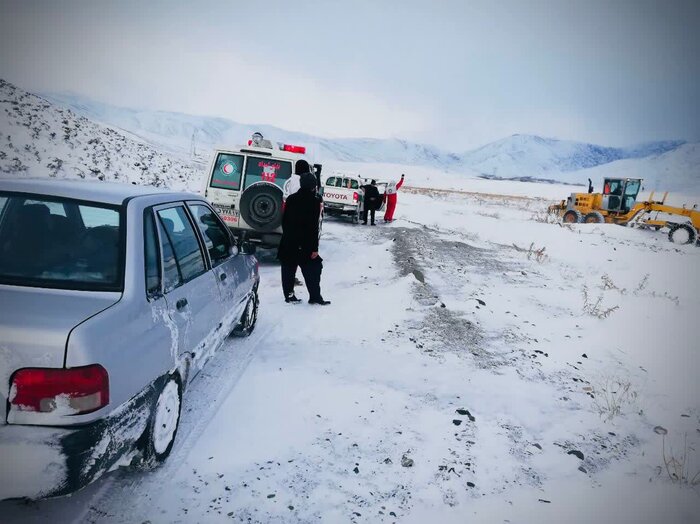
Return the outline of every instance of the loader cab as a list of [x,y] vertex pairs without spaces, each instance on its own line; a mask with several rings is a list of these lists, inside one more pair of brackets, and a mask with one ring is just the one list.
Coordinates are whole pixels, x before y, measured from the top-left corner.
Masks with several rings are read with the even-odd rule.
[[604,178],[602,198],[602,208],[610,212],[616,212],[627,213],[634,206],[638,194],[641,188],[642,179],[620,178]]

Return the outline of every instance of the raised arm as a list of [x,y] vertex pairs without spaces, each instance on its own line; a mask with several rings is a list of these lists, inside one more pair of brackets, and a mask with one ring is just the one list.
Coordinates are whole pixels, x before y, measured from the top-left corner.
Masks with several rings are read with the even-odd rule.
[[396,190],[399,190],[403,184],[404,180],[404,176],[403,173],[400,180],[396,185]]

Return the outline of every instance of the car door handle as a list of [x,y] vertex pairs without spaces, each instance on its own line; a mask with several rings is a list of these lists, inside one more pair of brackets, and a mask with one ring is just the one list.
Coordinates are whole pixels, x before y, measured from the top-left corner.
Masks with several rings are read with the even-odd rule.
[[188,305],[188,302],[186,298],[181,298],[183,299],[179,299],[176,303],[176,307],[179,311]]
[[220,280],[222,281],[226,280],[227,276],[227,274],[223,272],[219,275]]

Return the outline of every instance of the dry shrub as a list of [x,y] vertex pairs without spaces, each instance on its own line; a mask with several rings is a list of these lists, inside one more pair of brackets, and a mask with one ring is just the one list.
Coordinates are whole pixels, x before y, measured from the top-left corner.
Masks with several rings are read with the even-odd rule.
[[561,224],[561,219],[557,213],[550,212],[546,209],[542,209],[534,212],[531,214],[530,219],[536,222],[548,224]]
[[687,433],[684,433],[682,452],[675,453],[670,443],[667,450],[666,440],[667,430],[659,426],[654,429],[657,433],[662,435],[662,456],[665,470],[672,483],[682,486],[687,486],[694,487],[700,484],[700,471],[692,472],[694,471],[691,467],[690,453],[696,451],[693,447],[688,445],[687,437]]
[[512,246],[517,252],[525,253],[528,260],[534,259],[539,263],[544,263],[549,257],[545,253],[546,247],[538,248],[534,248],[534,242],[527,248],[523,248],[519,246],[514,243]]
[[582,310],[584,313],[597,318],[602,319],[606,318],[619,308],[619,306],[605,307],[603,304],[603,294],[599,295],[596,299],[592,299],[589,293],[588,287],[585,284],[582,289],[583,303]]
[[606,290],[617,290],[620,294],[625,295],[627,292],[626,288],[621,288],[617,286],[609,275],[603,274],[601,278],[601,289]]
[[617,416],[621,415],[624,407],[634,403],[638,395],[632,388],[631,382],[625,378],[612,376],[606,376],[595,382],[590,391],[593,396],[594,405],[599,415],[607,421],[610,421]]
[[490,218],[499,219],[501,218],[501,215],[497,212],[490,213],[488,212],[476,212],[476,214],[482,216]]

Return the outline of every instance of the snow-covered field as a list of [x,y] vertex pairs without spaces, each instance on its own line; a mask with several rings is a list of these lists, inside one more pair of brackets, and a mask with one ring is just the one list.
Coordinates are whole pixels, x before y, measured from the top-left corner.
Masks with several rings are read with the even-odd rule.
[[118,471],[70,498],[30,503],[4,502],[0,511],[12,521],[151,522],[217,522],[225,520],[263,522],[463,522],[471,520],[482,522],[692,522],[700,510],[698,487],[672,480],[663,461],[686,454],[685,470],[690,479],[700,471],[700,387],[697,376],[700,365],[694,323],[700,310],[699,248],[670,244],[662,234],[607,225],[563,227],[541,222],[547,200],[522,198],[524,184],[467,180],[458,189],[517,196],[497,197],[415,189],[400,193],[398,221],[374,228],[327,220],[321,251],[325,261],[323,292],[334,304],[325,308],[282,303],[277,268],[270,256],[262,253],[261,317],[256,332],[250,340],[232,342],[210,363],[189,396],[174,454],[163,468],[149,473]]
[[[429,522],[694,522],[700,513],[700,359],[695,322],[700,312],[700,247],[671,245],[664,234],[609,225],[561,226],[546,218],[545,207],[578,188],[571,186],[483,180],[423,167],[380,164],[328,162],[323,170],[344,169],[383,179],[407,176],[394,224],[373,227],[326,220],[321,248],[324,259],[323,294],[333,305],[323,308],[283,303],[277,266],[271,253],[261,253],[261,316],[252,337],[228,342],[188,389],[180,429],[171,458],[155,472],[117,470],[75,495],[41,502],[0,502],[1,522]],[[3,84],[0,169],[4,176],[84,176],[198,189],[202,167]],[[674,194],[675,201],[696,202]]]

